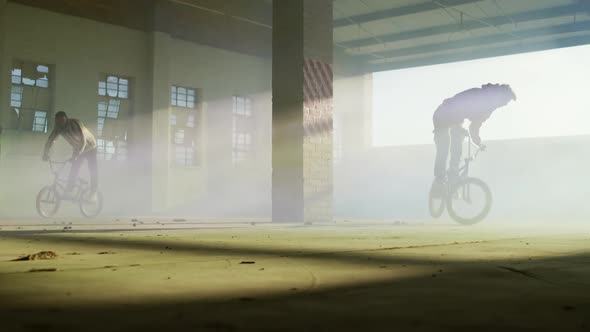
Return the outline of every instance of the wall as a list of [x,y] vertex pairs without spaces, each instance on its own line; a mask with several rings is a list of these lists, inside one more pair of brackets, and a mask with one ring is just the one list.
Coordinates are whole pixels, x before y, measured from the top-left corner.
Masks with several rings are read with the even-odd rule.
[[[473,165],[471,175],[485,180],[490,186],[494,196],[494,204],[488,222],[505,222],[518,223],[541,222],[566,223],[576,221],[586,222],[590,216],[590,207],[586,202],[590,194],[590,179],[586,174],[590,166],[590,158],[587,153],[590,136],[556,137],[486,142],[488,149]],[[397,220],[417,220],[432,222],[428,214],[427,205],[428,192],[433,178],[434,145],[419,145],[415,146],[371,148],[352,159],[344,160],[334,168],[337,186],[336,195],[336,212],[338,218]]]
[[[8,3],[7,8],[6,54],[4,66],[10,68],[13,59],[17,59],[54,65],[54,110],[62,110],[86,123],[92,131],[96,131],[97,88],[99,73],[109,73],[132,77],[135,81],[131,91],[135,97],[135,113],[141,114],[149,111],[149,105],[145,103],[148,62],[144,55],[149,52],[146,35],[140,32],[53,13],[29,7]],[[35,194],[42,185],[50,180],[48,166],[40,161],[43,145],[48,135],[43,134],[5,130],[3,135],[0,177],[4,187],[0,194],[2,204],[1,215],[33,215]],[[137,171],[132,163],[100,163],[103,191],[119,193],[108,197],[108,210],[113,213],[139,209],[145,202],[146,196],[141,194],[142,189],[130,194],[116,190],[116,186],[129,187],[136,183],[141,184],[147,174]],[[3,117],[8,113],[9,97],[9,76],[3,76],[0,87],[2,93]],[[143,135],[148,133],[136,132],[132,140],[141,140]]]
[[[170,65],[167,79],[170,83],[201,88],[204,94],[203,117],[205,124],[204,142],[207,146],[202,167],[191,169],[174,169],[167,166],[164,189],[152,180],[155,171],[152,161],[158,159],[166,161],[167,155],[159,156],[158,145],[167,146],[170,141],[169,131],[158,132],[154,129],[166,127],[168,119],[166,115],[156,117],[153,111],[160,105],[169,105],[169,87],[164,91],[153,91],[161,74],[155,71],[154,44],[153,34],[55,13],[8,2],[6,8],[5,54],[0,85],[0,111],[3,116],[7,114],[10,101],[10,67],[14,58],[55,65],[55,92],[54,109],[66,111],[70,116],[81,119],[96,133],[97,85],[100,72],[133,77],[134,113],[130,126],[130,153],[134,159],[127,162],[100,162],[100,186],[106,197],[104,215],[117,215],[171,213],[170,207],[183,207],[172,212],[196,213],[197,207],[225,193],[255,185],[268,191],[270,161],[268,153],[270,142],[270,61],[172,39],[169,40],[167,56]],[[42,150],[47,134],[5,130],[0,140],[1,147],[0,162],[0,216],[30,217],[35,215],[34,204],[35,196],[40,187],[51,180],[48,166],[40,161]],[[231,98],[232,94],[251,95],[255,101],[255,114],[260,125],[257,138],[257,158],[247,166],[238,167],[231,164]],[[260,197],[245,203],[247,211],[255,204],[264,207],[253,209],[263,214],[270,201]],[[153,192],[163,192],[162,204],[153,208]],[[212,209],[211,214],[222,213],[219,209]],[[74,210],[70,210],[74,216],[80,215]]]
[[[235,218],[244,216],[270,218],[270,212],[271,100],[271,60],[226,51],[179,40],[173,40],[171,44],[171,56],[170,77],[173,84],[201,89],[204,102],[201,122],[204,122],[202,165],[192,169],[171,168],[169,174],[169,206],[182,213],[201,216]],[[233,94],[251,98],[255,125],[253,158],[246,163],[234,164],[232,160],[232,120]]]

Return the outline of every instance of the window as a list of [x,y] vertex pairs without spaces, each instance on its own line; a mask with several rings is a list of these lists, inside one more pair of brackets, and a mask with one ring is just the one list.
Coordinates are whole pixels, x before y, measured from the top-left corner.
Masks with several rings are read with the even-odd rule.
[[11,96],[11,107],[19,108],[22,107],[23,94],[24,90],[22,86],[13,85],[12,87]]
[[196,97],[196,93],[195,89],[188,88],[182,87],[172,86],[171,93],[171,100],[172,106],[184,107],[189,108],[195,108]]
[[47,112],[40,111],[36,111],[34,117],[33,128],[32,130],[36,132],[44,132],[46,133],[48,128],[47,121]]
[[18,60],[13,62],[11,73],[11,95],[10,99],[11,115],[8,126],[15,129],[26,130],[45,133],[48,131],[48,116],[51,111],[52,97],[52,87],[50,83],[51,71],[49,65],[39,64]]
[[254,121],[252,114],[252,103],[250,98],[239,96],[233,96],[233,128],[232,132],[233,138],[232,160],[234,164],[241,163],[251,158],[253,153],[253,143]]
[[121,78],[116,76],[109,75],[103,80],[99,81],[99,85],[98,90],[100,96],[117,97],[115,98],[129,99],[129,80],[125,78]]
[[169,121],[173,132],[172,141],[172,150],[174,154],[174,165],[181,167],[192,167],[197,165],[199,161],[197,157],[198,150],[198,145],[200,141],[200,111],[198,107],[198,96],[197,89],[177,86],[171,86],[171,102],[172,108]]
[[102,75],[98,83],[98,92],[99,98],[97,110],[97,154],[99,159],[104,160],[127,160],[127,141],[128,137],[127,122],[127,118],[131,112],[130,87],[130,79],[111,75]]

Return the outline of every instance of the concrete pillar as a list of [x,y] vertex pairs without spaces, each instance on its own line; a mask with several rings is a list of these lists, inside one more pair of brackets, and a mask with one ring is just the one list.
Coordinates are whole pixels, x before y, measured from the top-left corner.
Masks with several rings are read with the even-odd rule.
[[332,221],[332,121],[333,117],[332,28],[332,0],[294,0],[292,1],[275,1],[273,5],[273,188],[273,221],[300,222]]
[[170,74],[170,50],[172,39],[170,35],[159,31],[164,19],[163,2],[157,0],[154,10],[154,30],[151,35],[151,60],[150,64],[151,82],[152,110],[151,115],[152,135],[151,139],[152,143],[151,157],[152,169],[152,212],[156,212],[161,211],[168,206],[168,190],[170,166],[170,90],[172,84]]
[[[6,36],[7,26],[6,22],[7,0],[0,0],[0,101],[2,101],[0,104],[0,131],[5,130],[7,126],[6,122],[9,114],[8,110],[10,97],[10,69],[11,65],[8,57],[5,51],[6,47]],[[0,133],[0,159],[2,158],[1,151],[2,137],[2,133]]]

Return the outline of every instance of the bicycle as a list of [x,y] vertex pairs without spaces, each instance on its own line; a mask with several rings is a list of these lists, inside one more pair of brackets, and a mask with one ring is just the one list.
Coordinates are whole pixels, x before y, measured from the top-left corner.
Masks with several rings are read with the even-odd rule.
[[50,218],[56,214],[61,205],[61,201],[69,201],[78,205],[81,212],[85,217],[90,218],[96,217],[102,211],[103,203],[103,197],[101,192],[96,191],[96,199],[92,199],[91,194],[91,189],[87,181],[79,177],[76,181],[70,195],[64,195],[67,180],[61,178],[60,175],[67,164],[71,164],[71,160],[61,162],[49,160],[48,159],[51,171],[54,175],[54,179],[53,183],[42,188],[39,192],[36,199],[36,206],[38,214],[44,218]]
[[[470,163],[475,161],[479,153],[485,150],[473,143],[470,135],[467,134],[468,140],[468,152],[463,165],[459,169],[458,175],[453,178],[448,176],[441,184],[435,179],[431,187],[429,195],[429,210],[432,217],[437,218],[441,216],[446,208],[450,217],[460,224],[469,225],[475,224],[485,219],[491,210],[493,197],[489,186],[482,180],[478,178],[469,177]],[[436,185],[443,188],[437,193]],[[477,147],[474,153],[472,150],[472,144]]]

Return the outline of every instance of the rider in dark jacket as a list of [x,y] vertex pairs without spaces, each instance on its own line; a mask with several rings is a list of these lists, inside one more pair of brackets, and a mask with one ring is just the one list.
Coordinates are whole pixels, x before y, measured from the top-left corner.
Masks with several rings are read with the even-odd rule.
[[450,98],[444,100],[434,113],[433,117],[434,131],[434,140],[437,148],[434,174],[437,180],[445,179],[447,161],[450,147],[451,155],[449,169],[449,174],[453,175],[457,174],[462,151],[462,145],[466,134],[463,123],[466,119],[470,121],[469,132],[475,144],[482,147],[479,131],[482,124],[497,109],[506,105],[512,100],[516,100],[516,95],[508,84],[491,84],[487,83],[480,88],[473,88],[462,92]]

